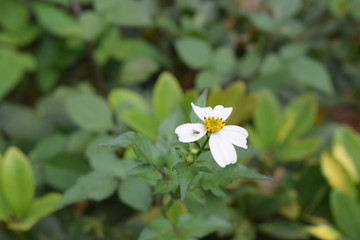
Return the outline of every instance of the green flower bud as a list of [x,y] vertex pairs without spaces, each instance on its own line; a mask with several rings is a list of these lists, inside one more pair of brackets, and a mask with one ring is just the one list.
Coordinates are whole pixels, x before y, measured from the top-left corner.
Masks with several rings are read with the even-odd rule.
[[190,164],[194,163],[196,159],[195,158],[193,155],[188,155],[185,157],[185,161],[189,164]]

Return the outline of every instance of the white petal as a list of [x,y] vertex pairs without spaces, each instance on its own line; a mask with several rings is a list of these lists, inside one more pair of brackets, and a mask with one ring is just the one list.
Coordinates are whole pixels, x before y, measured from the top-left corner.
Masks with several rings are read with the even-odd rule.
[[206,117],[211,116],[213,115],[213,111],[211,107],[202,108],[195,105],[196,104],[191,103],[191,105],[194,111],[201,120],[204,120],[205,115]]
[[204,125],[200,123],[186,123],[188,124],[183,124],[179,126],[175,129],[175,132],[178,136],[180,142],[192,142],[196,141],[202,137],[206,134],[206,131]]
[[216,105],[213,111],[213,113],[214,117],[218,117],[224,119],[222,120],[226,120],[230,115],[233,109],[234,108],[230,107],[225,108],[221,105]]
[[245,149],[247,149],[247,142],[246,138],[248,137],[248,133],[246,129],[238,126],[232,125],[226,125],[228,126],[224,126],[218,133],[220,133],[222,137],[223,138],[235,145],[241,147]]
[[234,147],[230,142],[223,139],[222,135],[218,133],[212,134],[210,137],[209,144],[211,153],[213,157],[220,167],[225,167],[225,166],[236,162],[237,160],[236,152]]

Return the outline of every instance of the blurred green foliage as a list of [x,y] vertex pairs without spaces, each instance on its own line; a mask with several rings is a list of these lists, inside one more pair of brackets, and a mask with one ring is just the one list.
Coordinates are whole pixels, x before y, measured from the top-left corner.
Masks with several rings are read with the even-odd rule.
[[[0,153],[0,239],[54,239],[58,240],[131,239],[230,239],[238,240],[285,239],[356,240],[360,238],[360,199],[359,193],[360,171],[360,137],[359,132],[360,83],[359,78],[360,0],[241,0],[216,1],[208,0],[0,0]],[[201,106],[230,105],[234,110],[226,124],[243,125],[249,132],[249,150],[237,149],[238,163],[222,169],[215,165],[210,154],[202,154],[200,164],[190,165],[175,150],[194,149],[194,145],[178,143],[174,128],[182,123],[199,121],[191,109],[191,101]]]

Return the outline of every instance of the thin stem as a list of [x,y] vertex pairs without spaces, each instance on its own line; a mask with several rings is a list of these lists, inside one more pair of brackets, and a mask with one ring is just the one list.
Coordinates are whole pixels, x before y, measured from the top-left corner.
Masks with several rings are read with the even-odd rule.
[[204,143],[197,154],[196,153],[196,157],[200,157],[199,156],[204,150],[209,140],[210,136],[208,134],[207,137]]

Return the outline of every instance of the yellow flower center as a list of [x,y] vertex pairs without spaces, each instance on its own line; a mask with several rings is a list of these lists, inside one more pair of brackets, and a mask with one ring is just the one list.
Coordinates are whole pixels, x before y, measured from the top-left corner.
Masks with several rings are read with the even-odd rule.
[[225,122],[227,121],[223,121],[222,118],[208,117],[204,117],[204,123],[206,131],[209,132],[213,133],[217,132],[222,129],[225,125]]

